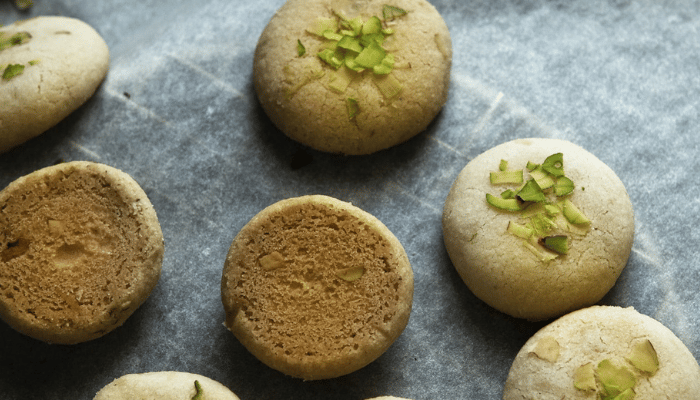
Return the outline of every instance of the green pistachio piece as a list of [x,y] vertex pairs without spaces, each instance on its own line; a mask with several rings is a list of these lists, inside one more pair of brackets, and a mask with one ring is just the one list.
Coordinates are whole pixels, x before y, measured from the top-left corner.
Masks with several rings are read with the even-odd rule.
[[203,394],[203,390],[199,381],[195,380],[194,383],[195,388],[196,392],[194,396],[190,399],[193,400],[204,400]]
[[6,38],[6,34],[0,32],[0,51],[10,47],[19,45],[27,43],[32,37],[28,32],[19,32],[12,35]]
[[568,178],[564,176],[559,176],[556,180],[554,184],[554,192],[556,196],[562,196],[567,195],[573,192],[574,188],[574,183]]
[[550,174],[554,176],[559,177],[564,175],[563,166],[563,153],[556,153],[546,158],[542,165],[542,169]]
[[365,22],[362,27],[362,34],[364,35],[381,33],[382,27],[381,21],[377,16],[373,16]]
[[383,10],[383,17],[385,21],[390,21],[396,18],[403,16],[407,14],[407,11],[397,7],[389,5],[384,5]]
[[373,73],[377,75],[385,75],[389,74],[392,70],[395,62],[393,54],[388,53],[381,62],[382,63],[373,67]]
[[379,45],[375,41],[366,46],[362,51],[354,60],[357,65],[367,68],[372,68],[377,65],[381,64],[386,55],[386,51]]
[[560,213],[561,211],[558,207],[554,205],[547,204],[542,207],[544,207],[544,211],[546,212],[548,216],[554,216]]
[[30,66],[32,66],[37,64],[41,61],[37,59],[35,60],[31,60],[28,62]]
[[504,170],[500,170],[496,172],[490,172],[490,184],[520,184],[524,182],[523,175],[523,170],[516,170],[508,171]]
[[501,198],[506,199],[514,199],[516,196],[516,192],[510,189],[506,190],[501,193]]
[[337,271],[335,275],[346,281],[351,282],[355,281],[361,278],[365,271],[364,267],[360,266],[351,267]]
[[329,65],[336,69],[340,68],[343,64],[343,55],[331,49],[325,49],[320,52],[316,54],[324,61]]
[[561,203],[562,205],[563,214],[570,223],[575,224],[583,224],[590,223],[590,220],[584,215],[582,211],[577,208],[569,199],[563,199],[565,200]]
[[594,365],[591,363],[587,363],[577,368],[574,373],[574,385],[576,389],[584,391],[593,391],[597,390],[597,387],[595,379],[595,374]]
[[301,41],[298,38],[297,43],[297,53],[299,57],[305,56],[306,50]]
[[395,97],[400,93],[403,88],[403,86],[400,81],[394,77],[394,74],[389,74],[387,75],[373,75],[373,81],[379,90],[386,99],[391,99]]
[[363,22],[362,18],[358,16],[358,17],[348,20],[341,21],[341,25],[349,29],[352,33],[350,36],[358,36],[362,33]]
[[539,340],[535,346],[532,352],[534,355],[543,360],[547,361],[551,363],[555,363],[560,355],[560,346],[556,339],[552,337],[548,336]]
[[648,373],[653,376],[657,371],[659,367],[659,362],[657,354],[651,342],[647,339],[635,345],[626,359],[638,370]]
[[612,399],[630,389],[636,384],[636,379],[633,373],[625,366],[617,367],[609,360],[605,359],[599,363],[596,369],[598,380],[603,387],[604,395],[603,399]]
[[535,169],[541,165],[533,163],[529,161],[528,160],[526,167],[527,170],[530,171],[534,170]]
[[523,210],[520,203],[516,198],[510,199],[505,199],[498,197],[492,195],[487,193],[486,195],[486,199],[489,204],[499,209],[510,211],[518,211]]
[[25,66],[20,64],[9,64],[5,69],[1,77],[5,80],[9,80],[14,77],[23,73]]
[[532,178],[537,182],[541,189],[548,189],[554,185],[554,179],[547,173],[542,169],[542,166],[538,166],[538,167],[531,171],[529,171]]
[[508,161],[502,159],[499,164],[499,171],[506,171],[508,167]]
[[359,112],[359,108],[357,100],[353,98],[347,98],[346,101],[346,107],[349,119],[351,120],[355,118]]
[[557,253],[562,254],[568,254],[568,240],[567,236],[561,235],[555,235],[553,236],[548,236],[540,239],[539,244],[548,249]]
[[372,34],[366,34],[361,36],[360,38],[360,42],[363,47],[366,47],[373,43],[375,43],[380,46],[382,45],[385,39],[384,35],[380,33],[376,33]]
[[507,228],[507,231],[515,236],[525,239],[528,239],[533,236],[534,231],[531,227],[526,225],[522,225],[512,221],[509,221]]
[[332,31],[328,30],[323,32],[322,36],[327,39],[330,40],[334,41],[338,41],[342,39],[343,35],[339,33]]
[[541,202],[545,202],[547,199],[537,181],[533,179],[526,182],[522,189],[517,192],[517,197],[524,201]]
[[343,36],[338,43],[338,47],[356,52],[356,53],[360,53],[364,50],[360,43],[359,39],[349,36]]
[[607,400],[633,400],[635,396],[635,393],[631,387],[623,392],[613,397],[605,397],[602,399]]
[[330,74],[329,81],[329,87],[341,93],[344,93],[349,85],[352,81],[356,74],[356,73],[342,65],[338,70],[334,71]]
[[536,236],[541,237],[547,236],[553,229],[557,228],[557,226],[553,219],[544,213],[539,213],[530,218],[530,224],[533,228]]

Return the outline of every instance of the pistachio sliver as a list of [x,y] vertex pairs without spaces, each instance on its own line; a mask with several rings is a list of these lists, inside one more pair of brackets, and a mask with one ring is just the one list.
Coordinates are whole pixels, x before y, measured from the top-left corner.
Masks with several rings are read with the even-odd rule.
[[323,36],[325,32],[329,31],[332,32],[336,32],[338,29],[338,23],[335,18],[331,18],[319,17],[314,21],[314,25],[306,29],[308,32],[313,34],[317,36]]
[[574,387],[579,390],[586,391],[593,391],[597,390],[597,387],[595,379],[595,371],[593,363],[587,363],[577,368],[574,372]]
[[525,201],[540,202],[544,202],[547,200],[542,189],[539,185],[536,180],[532,179],[526,182],[522,189],[518,191],[516,196]]
[[298,38],[297,43],[297,54],[300,58],[301,57],[306,54],[306,50],[304,46],[300,40]]
[[548,236],[540,239],[538,243],[544,247],[559,254],[568,254],[568,237],[564,235],[555,235],[553,236]]
[[195,380],[194,383],[196,393],[195,394],[191,399],[192,400],[202,400],[204,399],[203,394],[203,390],[199,381]]
[[506,190],[501,193],[501,198],[506,199],[514,199],[516,196],[516,192],[510,189]]
[[388,5],[384,5],[383,8],[383,17],[385,21],[390,21],[396,18],[403,16],[407,14],[407,11],[403,9],[394,6]]
[[507,231],[515,236],[525,239],[528,239],[533,236],[534,230],[530,227],[526,225],[522,225],[512,221],[509,221],[507,228]]
[[521,204],[516,198],[510,199],[505,199],[491,195],[492,194],[486,193],[486,199],[489,204],[499,209],[510,211],[518,211],[522,210]]
[[364,50],[360,43],[359,39],[346,35],[341,38],[338,43],[338,47],[356,52],[356,53],[360,53]]
[[25,68],[25,66],[20,64],[9,64],[4,70],[4,71],[2,75],[2,79],[6,80],[10,80],[14,77],[22,74]]
[[348,115],[348,118],[351,120],[355,118],[359,112],[359,108],[357,100],[353,98],[347,98],[346,101],[346,107]]
[[543,170],[541,166],[538,167],[530,171],[530,176],[537,182],[541,189],[548,189],[554,185],[554,179],[548,174]]
[[342,55],[331,49],[325,49],[320,52],[316,54],[324,61],[329,65],[336,69],[340,68],[343,64],[343,60]]
[[351,282],[355,281],[361,278],[365,271],[364,267],[360,266],[354,266],[336,271],[336,276],[346,281]]
[[490,184],[519,184],[523,183],[523,170],[513,170],[509,171],[502,170],[495,172],[490,172]]
[[573,192],[574,188],[574,183],[568,178],[564,176],[559,176],[556,180],[554,184],[554,191],[555,195],[561,197],[569,194]]
[[569,199],[565,199],[562,203],[563,214],[570,223],[575,224],[583,224],[590,223],[590,220],[584,215],[582,211],[577,208]]
[[636,384],[636,379],[633,373],[625,366],[617,367],[609,360],[605,359],[599,363],[596,369],[597,377],[605,392],[605,399],[612,399],[630,389]]
[[647,339],[635,345],[626,359],[638,370],[654,375],[659,367],[659,362],[657,353],[650,341]]
[[499,171],[506,171],[508,168],[508,161],[503,159],[502,159],[499,164]]
[[403,88],[403,86],[400,81],[394,77],[394,74],[389,74],[387,75],[373,75],[373,81],[379,90],[386,99],[390,99],[396,97],[400,93]]
[[375,41],[366,46],[354,60],[358,65],[367,68],[372,68],[377,65],[381,64],[382,60],[386,57],[386,51],[379,45]]
[[379,65],[373,66],[373,73],[379,75],[384,75],[389,74],[392,70],[395,62],[393,54],[386,54],[386,55]]
[[364,23],[362,27],[362,35],[381,33],[382,27],[381,21],[377,16],[373,16]]
[[543,170],[556,177],[564,176],[563,163],[563,153],[557,153],[552,155],[551,155],[545,159],[541,166]]

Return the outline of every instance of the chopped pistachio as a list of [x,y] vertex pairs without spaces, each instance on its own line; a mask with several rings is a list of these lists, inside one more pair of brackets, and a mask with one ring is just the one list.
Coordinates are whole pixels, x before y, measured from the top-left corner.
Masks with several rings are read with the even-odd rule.
[[551,236],[544,237],[539,240],[540,245],[541,245],[548,249],[560,254],[568,254],[568,240],[567,236],[563,235],[555,235]]
[[541,189],[548,189],[554,185],[554,179],[548,174],[543,170],[541,166],[538,167],[531,171],[529,171],[532,178],[537,182]]
[[381,33],[382,27],[381,21],[377,16],[372,16],[363,24],[361,33],[364,35]]
[[367,68],[372,68],[377,65],[381,64],[386,55],[386,51],[378,44],[376,42],[372,42],[366,47],[362,51],[354,60],[358,65]]
[[364,267],[360,266],[351,267],[337,271],[336,272],[336,276],[346,281],[351,282],[355,281],[361,278],[365,271]]
[[32,37],[28,32],[19,32],[12,35],[7,38],[5,33],[0,32],[0,51],[10,47],[19,45],[27,43]]
[[506,171],[508,168],[508,161],[503,159],[502,159],[499,164],[499,171]]
[[633,400],[635,396],[635,392],[631,387],[623,392],[613,397],[606,397],[602,399],[604,400]]
[[339,33],[332,31],[328,30],[324,32],[323,33],[323,37],[329,40],[336,41],[338,41],[342,39],[343,35],[342,35]]
[[560,351],[560,346],[558,342],[552,337],[548,336],[539,340],[535,346],[532,352],[534,355],[541,359],[552,363],[556,362],[559,357]]
[[300,40],[298,38],[297,43],[297,53],[299,57],[305,56],[306,50],[304,46]]
[[522,225],[512,221],[509,221],[507,228],[507,232],[508,232],[518,237],[525,239],[529,239],[533,235],[534,231],[531,227],[526,225]]
[[264,256],[260,259],[260,264],[264,270],[273,270],[284,266],[285,261],[284,257],[279,252],[275,251],[271,253]]
[[384,75],[389,74],[392,70],[395,62],[393,54],[388,53],[382,60],[380,64],[373,67],[374,74],[379,75]]
[[510,199],[505,199],[491,195],[487,192],[486,197],[487,202],[496,208],[508,211],[518,211],[523,210],[520,203],[516,198]]
[[534,180],[528,180],[523,187],[523,188],[518,191],[516,196],[524,201],[541,202],[545,202],[547,199],[538,183]]
[[530,218],[530,225],[532,226],[536,236],[541,238],[551,233],[553,229],[557,228],[556,224],[552,218],[546,215],[546,213],[539,213]]
[[196,392],[194,396],[190,399],[193,400],[204,400],[203,394],[203,390],[199,381],[195,380],[194,383],[195,388]]
[[647,339],[635,345],[626,359],[638,370],[648,373],[653,376],[657,371],[659,367],[659,362],[657,354],[651,342]]
[[2,78],[5,80],[9,80],[14,77],[23,73],[25,66],[20,64],[9,64],[5,69],[3,73]]
[[510,189],[506,190],[501,193],[501,198],[506,199],[514,199],[516,196],[516,192]]
[[407,11],[397,7],[389,5],[384,5],[383,10],[383,17],[385,21],[390,21],[396,18],[403,16],[407,14]]
[[359,108],[357,100],[353,98],[347,98],[346,101],[346,106],[349,119],[351,120],[355,118],[359,112]]
[[356,74],[356,73],[342,65],[337,71],[333,71],[330,76],[329,81],[329,87],[341,93],[344,93]]
[[389,74],[387,75],[373,75],[373,81],[379,90],[386,99],[391,99],[395,97],[400,93],[404,86],[395,78],[393,74]]
[[582,211],[577,208],[569,199],[565,199],[562,203],[563,209],[563,213],[569,222],[573,224],[585,224],[591,221],[584,215]]
[[561,213],[561,211],[558,206],[547,204],[546,203],[543,207],[545,212],[550,216],[554,216],[560,213]]
[[541,165],[533,163],[529,161],[528,160],[526,167],[527,170],[530,171],[534,170],[535,169]]
[[577,368],[574,373],[574,385],[576,389],[584,391],[593,391],[597,390],[597,387],[595,379],[595,374],[594,365],[591,363],[587,363]]
[[617,367],[609,360],[605,359],[599,363],[596,369],[598,380],[602,386],[604,393],[604,399],[612,399],[630,389],[636,384],[636,379],[633,373],[625,366]]
[[554,184],[554,192],[556,196],[562,196],[567,195],[573,192],[574,188],[574,183],[568,178],[564,176],[559,176],[556,180]]
[[490,172],[490,180],[491,184],[519,184],[523,183],[523,170],[512,170],[510,171],[502,170],[495,172]]
[[547,157],[541,166],[543,170],[556,177],[564,176],[563,165],[563,153],[557,153]]
[[33,60],[31,60],[27,63],[31,66],[38,64],[41,61],[37,59]]
[[343,64],[342,55],[333,50],[329,49],[325,49],[318,53],[317,52],[318,57],[334,68],[336,69],[340,68]]
[[340,47],[344,49],[353,51],[360,54],[363,50],[363,48],[358,39],[354,37],[345,35],[340,39],[338,43],[338,47]]

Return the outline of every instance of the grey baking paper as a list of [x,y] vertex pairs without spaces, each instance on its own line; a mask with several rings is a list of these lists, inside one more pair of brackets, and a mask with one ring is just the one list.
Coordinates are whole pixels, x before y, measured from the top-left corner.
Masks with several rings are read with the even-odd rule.
[[[108,164],[127,172],[141,184],[156,208],[167,241],[162,277],[147,302],[121,327],[97,340],[73,346],[48,345],[23,336],[0,322],[0,396],[4,399],[91,399],[100,388],[123,374],[174,369],[201,374],[224,383],[242,399],[324,399],[359,400],[382,395],[420,399],[499,399],[512,360],[525,341],[544,324],[512,319],[490,308],[472,295],[455,271],[442,244],[441,217],[443,202],[458,172],[479,153],[508,140],[529,137],[563,138],[584,147],[612,168],[624,182],[635,208],[636,236],[630,260],[616,285],[600,304],[631,306],[668,326],[700,360],[700,249],[700,198],[698,194],[700,114],[700,1],[641,1],[431,0],[451,29],[454,53],[449,100],[428,130],[404,144],[369,156],[345,157],[316,152],[291,141],[273,126],[258,104],[252,85],[252,57],[258,36],[283,0],[128,1],[36,0],[33,9],[21,13],[8,1],[0,1],[0,24],[43,14],[76,17],[95,27],[111,48],[110,73],[91,100],[47,133],[0,156],[0,188],[25,174],[60,161],[87,160]],[[219,291],[224,257],[235,234],[258,211],[277,200],[305,194],[326,194],[352,203],[381,219],[405,246],[415,273],[414,307],[407,329],[389,350],[372,364],[348,376],[320,382],[306,382],[284,376],[260,363],[223,327],[224,314]]]

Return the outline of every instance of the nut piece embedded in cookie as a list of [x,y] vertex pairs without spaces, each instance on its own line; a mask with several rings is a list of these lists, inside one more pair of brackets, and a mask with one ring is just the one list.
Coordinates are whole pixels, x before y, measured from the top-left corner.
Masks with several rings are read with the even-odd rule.
[[267,207],[252,219],[235,237],[225,262],[222,279],[222,299],[226,313],[226,326],[250,352],[267,365],[288,375],[308,380],[332,378],[350,373],[375,360],[398,338],[408,322],[413,297],[413,274],[405,251],[394,235],[376,218],[354,206],[327,196],[304,196],[284,200]]
[[88,162],[69,162],[42,169],[18,179],[0,192],[0,317],[19,332],[49,343],[72,344],[95,339],[120,326],[147,298],[159,279],[164,248],[162,233],[153,206],[139,185],[126,173],[105,165]]

